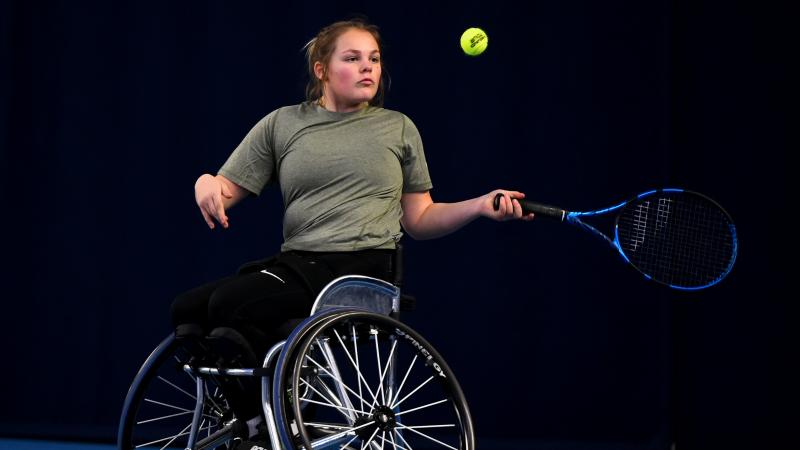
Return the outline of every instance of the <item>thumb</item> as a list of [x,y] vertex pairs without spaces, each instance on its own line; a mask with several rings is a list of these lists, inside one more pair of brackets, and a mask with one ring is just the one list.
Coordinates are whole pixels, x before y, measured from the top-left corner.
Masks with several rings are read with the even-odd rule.
[[221,185],[221,192],[224,197],[228,198],[232,198],[233,196],[230,190],[226,184],[222,183],[220,183]]

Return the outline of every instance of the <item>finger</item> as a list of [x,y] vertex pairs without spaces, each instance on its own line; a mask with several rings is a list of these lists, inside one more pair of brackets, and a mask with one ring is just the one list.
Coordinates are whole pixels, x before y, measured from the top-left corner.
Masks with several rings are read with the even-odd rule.
[[505,215],[506,217],[513,216],[514,214],[514,202],[511,196],[509,195],[505,198],[507,198],[507,207]]
[[521,205],[517,199],[513,199],[512,202],[514,205],[513,214],[516,219],[518,219],[522,218],[523,214]]
[[221,224],[224,228],[228,228],[228,220],[221,197],[216,197],[215,200],[217,207],[217,213],[220,220],[219,220]]
[[210,229],[214,229],[214,225],[213,221],[207,212],[201,207],[200,210],[203,217]]
[[227,228],[227,222],[221,200],[220,198],[218,201],[217,196],[211,196],[211,215],[225,228]]

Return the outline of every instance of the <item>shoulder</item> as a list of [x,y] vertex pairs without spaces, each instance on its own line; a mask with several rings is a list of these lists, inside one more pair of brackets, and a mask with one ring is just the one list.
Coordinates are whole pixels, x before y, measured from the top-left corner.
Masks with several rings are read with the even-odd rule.
[[294,117],[306,115],[313,113],[315,110],[314,105],[310,102],[305,102],[297,104],[282,106],[274,109],[261,119],[264,120],[268,120],[276,118],[290,117]]
[[302,117],[309,114],[314,108],[306,102],[298,104],[283,106],[276,109],[269,113],[265,118],[274,120],[281,119]]
[[419,132],[417,127],[410,117],[403,113],[399,112],[395,112],[397,118],[400,122],[402,127],[402,133],[405,138],[413,137],[414,138],[419,138]]
[[374,115],[382,117],[389,119],[405,122],[411,122],[410,118],[403,113],[399,111],[394,110],[380,107],[375,107],[371,106],[370,110]]
[[409,116],[399,111],[383,108],[375,107],[371,107],[371,115],[372,115],[381,121],[400,131],[404,136],[410,134],[418,134],[417,128]]
[[304,104],[298,104],[278,107],[261,118],[253,128],[261,129],[265,131],[269,131],[289,125],[293,123],[301,122],[308,119],[310,115],[308,105]]

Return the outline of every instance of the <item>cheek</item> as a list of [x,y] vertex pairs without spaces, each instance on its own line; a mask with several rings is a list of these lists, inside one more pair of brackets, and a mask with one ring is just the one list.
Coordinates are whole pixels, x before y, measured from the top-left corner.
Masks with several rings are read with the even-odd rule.
[[348,85],[354,83],[356,80],[357,73],[354,73],[353,71],[346,68],[340,68],[335,73],[335,84],[342,85]]

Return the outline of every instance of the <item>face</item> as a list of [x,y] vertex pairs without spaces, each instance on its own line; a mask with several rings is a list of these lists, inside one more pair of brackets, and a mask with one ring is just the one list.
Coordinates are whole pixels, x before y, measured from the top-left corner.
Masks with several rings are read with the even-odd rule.
[[[339,111],[344,111],[356,109],[372,99],[376,95],[381,77],[381,61],[377,43],[369,32],[357,29],[350,29],[338,37],[335,48],[328,65],[324,80],[324,98],[326,107],[330,109],[334,107]],[[323,75],[322,64],[318,62],[315,65],[315,72],[318,78],[322,79]]]

